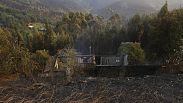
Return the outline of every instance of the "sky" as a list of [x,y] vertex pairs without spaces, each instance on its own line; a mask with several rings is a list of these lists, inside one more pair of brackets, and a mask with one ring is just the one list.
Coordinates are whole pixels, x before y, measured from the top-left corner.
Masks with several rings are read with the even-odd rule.
[[[167,0],[169,7],[170,9],[175,8],[183,7],[183,0]],[[161,6],[162,8],[162,4],[163,6],[166,1],[166,0],[165,0],[147,0],[149,3],[149,5],[150,3],[152,7],[159,9]],[[137,1],[139,0],[135,0]]]
[[[162,6],[163,5],[165,4],[166,0],[73,0],[75,1],[79,1],[80,4],[83,5],[89,4],[94,7],[96,8],[94,9],[99,8],[101,8],[114,3],[117,2],[121,1],[126,2],[141,3],[145,5],[148,4],[154,8],[156,9],[160,9]],[[183,0],[167,0],[170,8],[179,7],[183,7]]]

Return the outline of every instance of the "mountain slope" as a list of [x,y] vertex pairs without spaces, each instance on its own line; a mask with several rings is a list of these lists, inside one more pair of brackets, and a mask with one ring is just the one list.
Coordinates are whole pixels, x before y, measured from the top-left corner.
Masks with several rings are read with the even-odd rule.
[[[123,16],[130,17],[137,13],[141,14],[154,12],[160,9],[165,2],[165,0],[0,0],[0,5],[3,6],[17,10],[24,11],[31,11],[44,13],[55,16],[62,14],[65,12],[72,11],[74,12],[77,11],[87,12],[99,15],[106,17],[108,17],[116,13],[117,13]],[[183,6],[183,0],[168,0],[170,10],[174,9],[172,8],[177,8],[181,7],[182,4]]]
[[[4,17],[8,18],[11,17],[18,20],[21,19],[25,19],[26,22],[31,22],[32,17],[33,18],[38,20],[42,20],[46,18],[47,18],[53,21],[58,20],[62,17],[63,13],[70,11],[85,11],[78,4],[71,0],[0,0],[0,13],[2,14],[0,18],[1,18],[4,20],[0,20],[1,22],[0,23],[3,24],[8,24],[6,23],[1,23],[2,21],[6,21],[3,18]],[[27,18],[29,19],[27,21],[26,18]],[[35,21],[34,19],[33,21]]]
[[30,9],[38,10],[42,10],[46,11],[46,10],[62,12],[67,11],[83,11],[84,9],[75,2],[72,0],[0,0],[0,4],[5,5],[5,6],[10,7],[14,9],[23,10],[32,10]]
[[[100,16],[108,17],[115,13],[117,13],[123,16],[131,17],[133,15],[138,13],[141,14],[155,12],[159,11],[162,6],[164,5],[166,0],[73,0],[77,3],[84,8],[85,8],[89,11],[95,14],[102,15]],[[169,5],[169,9],[171,10],[176,8],[180,8],[182,4],[183,7],[183,0],[167,0]]]
[[103,8],[116,2],[120,0],[72,0],[82,7],[90,11],[93,10],[97,10]]
[[105,17],[108,17],[116,13],[120,14],[121,16],[130,17],[138,13],[139,14],[141,14],[153,12],[156,10],[147,3],[143,3],[143,4],[140,2],[144,0],[139,0],[139,2],[133,2],[133,0],[122,0],[117,2],[116,2],[102,9],[98,10],[96,11],[98,12],[94,12],[97,14]]
[[70,11],[84,11],[84,9],[73,0],[40,0],[40,1],[42,4],[47,6],[48,8],[53,9],[59,11],[57,10]]

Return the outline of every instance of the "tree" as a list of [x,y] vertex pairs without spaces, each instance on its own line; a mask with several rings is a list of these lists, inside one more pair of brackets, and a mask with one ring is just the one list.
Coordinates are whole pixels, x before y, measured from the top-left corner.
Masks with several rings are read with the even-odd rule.
[[108,24],[107,24],[109,27],[109,29],[117,29],[115,30],[120,31],[120,29],[121,29],[123,25],[122,26],[123,22],[122,24],[122,19],[118,14],[114,14],[116,15],[111,16],[108,21]]
[[141,17],[138,15],[136,15],[132,17],[128,23],[127,34],[128,32],[128,39],[129,37],[128,41],[133,42],[140,42],[142,36],[144,32],[144,26],[142,22]]
[[167,0],[166,2],[162,8],[161,9],[159,13],[158,12],[158,17],[162,17],[167,16],[169,12],[168,9],[168,5]]
[[144,50],[145,49],[148,47],[148,44],[150,40],[148,40],[152,38],[148,38],[150,37],[148,36],[152,34],[149,32],[151,28],[151,23],[154,18],[155,17],[148,15],[146,15],[142,17],[144,30],[143,33],[143,35],[141,35],[140,44],[141,42],[141,46]]
[[15,49],[12,47],[14,47],[13,44],[12,40],[13,38],[9,31],[3,30],[5,29],[0,28],[0,57],[1,55],[0,62],[0,66],[1,66],[0,70],[1,74],[2,72],[6,72],[10,70],[10,66],[9,66],[8,62],[11,56],[11,50]]
[[56,41],[56,35],[52,28],[51,27],[47,22],[45,25],[46,30],[44,35],[44,39],[43,46],[44,44],[44,49],[49,50],[49,54],[53,55],[57,52],[55,51]]
[[56,47],[57,50],[65,48],[72,47],[73,43],[72,39],[69,35],[68,33],[63,30],[62,30],[58,32],[60,33],[57,34]]
[[0,57],[1,55],[0,62],[0,67],[1,65],[0,72],[3,73],[9,74],[13,73],[17,73],[22,74],[29,76],[33,73],[31,72],[34,71],[37,67],[36,63],[31,59],[31,54],[28,50],[27,48],[22,47],[15,42],[14,41],[15,37],[14,39],[12,35],[8,30],[0,28]]
[[41,50],[45,49],[44,46],[43,41],[44,43],[44,34],[40,32],[36,31],[34,31],[33,34],[32,47],[32,52],[36,52],[37,50]]
[[43,71],[45,68],[47,61],[49,58],[49,56],[48,51],[42,50],[38,50],[35,52],[36,53],[32,55],[32,59],[37,63],[38,67],[38,69],[33,71],[33,72],[37,74],[43,72]]
[[130,64],[139,64],[144,63],[145,59],[145,54],[143,50],[140,45],[140,43],[124,42],[126,43],[121,43],[120,48],[119,46],[118,53],[121,54],[122,53],[123,55],[123,53],[128,55],[128,60]]
[[146,50],[146,52],[149,56],[150,60],[157,61],[164,63],[167,61],[169,61],[176,52],[181,51],[180,49],[182,36],[182,24],[180,24],[178,20],[174,15],[170,14],[166,15],[168,16],[163,17],[155,18],[151,21],[149,34],[150,34],[148,38],[150,38],[147,40],[149,40],[145,50]]

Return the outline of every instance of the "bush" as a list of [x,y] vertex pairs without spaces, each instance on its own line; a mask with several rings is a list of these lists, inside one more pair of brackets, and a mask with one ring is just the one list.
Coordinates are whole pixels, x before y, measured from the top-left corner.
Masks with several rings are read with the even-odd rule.
[[47,61],[49,59],[49,55],[48,51],[44,50],[37,50],[35,54],[32,55],[33,62],[34,60],[38,65],[38,71],[36,72],[43,72],[44,69]]
[[[16,43],[12,35],[8,30],[0,28],[0,61],[0,73],[3,74],[13,74],[17,73],[25,76],[29,76],[30,77],[35,70],[36,72],[39,68],[39,63],[43,64],[42,63],[42,60],[40,63],[40,60],[36,61],[36,60],[32,58],[34,57],[31,52],[27,49],[23,47],[22,47]],[[36,55],[36,57],[41,58],[41,57],[44,58],[47,56],[43,55],[45,53],[40,52],[36,53],[41,55]]]
[[13,37],[11,36],[10,32],[9,32],[6,30],[0,28],[0,72],[3,73],[8,73],[11,67],[11,59],[13,59],[13,58],[12,54],[13,55],[15,50],[17,49],[15,48],[13,48],[13,46],[12,41],[11,41]]
[[62,50],[58,52],[58,57],[59,55],[62,59],[63,65],[63,67],[67,67],[72,68],[76,65],[76,58],[77,52],[73,49],[62,49]]
[[121,43],[120,47],[119,47],[118,51],[120,54],[123,53],[128,55],[128,60],[129,64],[139,64],[144,63],[145,59],[145,55],[143,50],[140,45],[140,43],[137,43],[128,42],[124,43]]

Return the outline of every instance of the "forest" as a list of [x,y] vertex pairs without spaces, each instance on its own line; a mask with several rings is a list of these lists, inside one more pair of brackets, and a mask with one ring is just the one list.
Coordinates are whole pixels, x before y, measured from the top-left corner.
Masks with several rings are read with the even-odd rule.
[[177,9],[172,11],[168,11],[168,4],[166,3],[157,14],[155,13],[153,14],[135,15],[131,18],[127,20],[123,18],[118,14],[113,15],[109,18],[105,18],[100,16],[93,15],[88,13],[76,12],[68,12],[63,14],[61,18],[53,19],[45,16],[40,18],[37,14],[33,14],[32,12],[22,12],[0,6],[0,28],[0,57],[1,73],[9,74],[14,73],[22,73],[28,75],[35,73],[39,73],[43,71],[45,65],[48,58],[57,54],[58,50],[67,49],[74,49],[80,54],[90,54],[90,53],[98,55],[117,55],[123,52],[129,54],[130,62],[132,64],[153,64],[157,63],[162,64],[182,64],[183,52],[183,9]]

